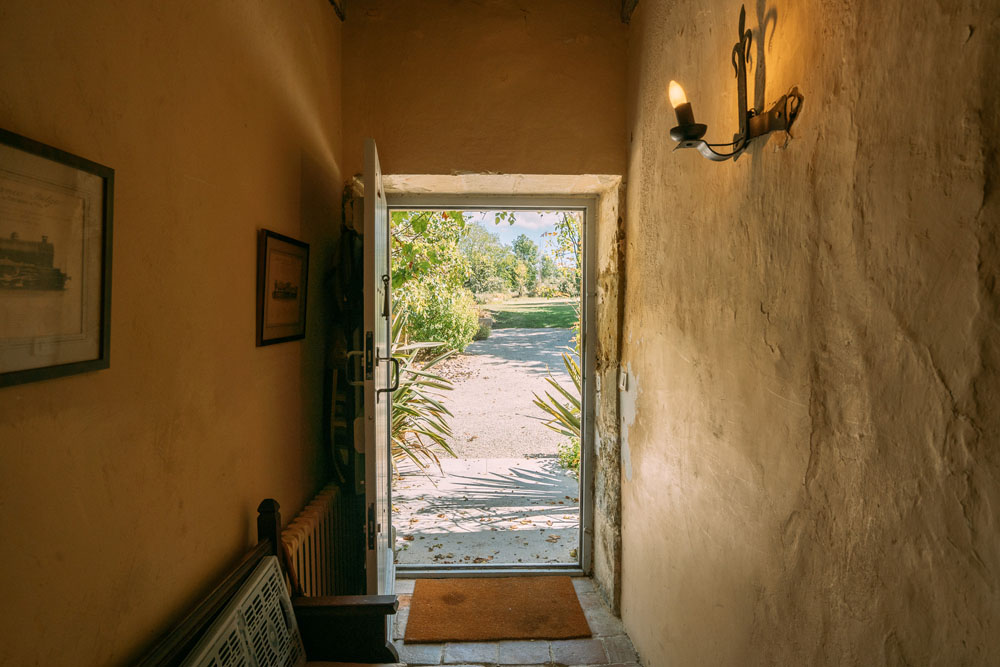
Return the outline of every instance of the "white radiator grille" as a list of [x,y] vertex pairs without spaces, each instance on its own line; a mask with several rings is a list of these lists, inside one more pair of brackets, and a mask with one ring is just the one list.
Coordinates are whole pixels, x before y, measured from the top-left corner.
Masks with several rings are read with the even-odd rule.
[[311,597],[337,594],[335,583],[335,548],[338,535],[342,532],[338,524],[337,506],[340,496],[338,487],[331,482],[318,494],[281,533],[281,540],[287,553],[287,567],[292,577],[293,589],[298,588],[300,593]]
[[305,654],[288,595],[276,558],[271,556],[264,559],[183,664],[187,667],[296,667],[305,664]]

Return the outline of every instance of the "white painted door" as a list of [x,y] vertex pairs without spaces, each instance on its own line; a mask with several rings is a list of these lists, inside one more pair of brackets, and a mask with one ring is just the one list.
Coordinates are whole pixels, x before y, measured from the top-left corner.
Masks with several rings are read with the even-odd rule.
[[365,411],[366,565],[367,593],[371,595],[393,594],[394,588],[394,573],[391,519],[391,473],[389,428],[391,407],[391,383],[398,379],[398,370],[391,361],[391,308],[389,288],[391,282],[389,256],[389,217],[375,142],[366,138],[364,150],[364,327]]

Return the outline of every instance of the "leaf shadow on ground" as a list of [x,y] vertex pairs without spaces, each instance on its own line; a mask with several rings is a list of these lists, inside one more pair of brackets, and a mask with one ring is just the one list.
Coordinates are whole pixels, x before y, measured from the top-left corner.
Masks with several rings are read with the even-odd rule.
[[565,370],[561,354],[571,347],[574,333],[572,329],[505,329],[494,331],[488,339],[475,342],[467,348],[465,354],[484,357],[483,364],[489,366],[503,366],[520,370],[530,374],[551,374],[558,380],[569,381],[569,377]]
[[509,474],[489,473],[484,475],[450,474],[449,478],[454,485],[447,494],[428,499],[427,505],[416,511],[415,515],[436,515],[442,512],[450,517],[461,518],[455,515],[460,510],[488,508],[491,520],[518,519],[529,519],[533,516],[544,516],[556,512],[563,514],[577,516],[579,512],[578,498],[579,494],[576,481],[569,477],[554,458],[544,460],[540,470],[518,466],[510,469]]

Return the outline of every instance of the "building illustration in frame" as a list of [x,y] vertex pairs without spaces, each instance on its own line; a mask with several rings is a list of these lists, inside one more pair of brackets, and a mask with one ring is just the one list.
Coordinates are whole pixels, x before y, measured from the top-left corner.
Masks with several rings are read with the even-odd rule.
[[54,265],[55,252],[53,244],[49,242],[48,237],[43,235],[40,241],[22,240],[16,232],[12,232],[8,238],[0,238],[0,289],[43,290],[64,290],[69,276]]

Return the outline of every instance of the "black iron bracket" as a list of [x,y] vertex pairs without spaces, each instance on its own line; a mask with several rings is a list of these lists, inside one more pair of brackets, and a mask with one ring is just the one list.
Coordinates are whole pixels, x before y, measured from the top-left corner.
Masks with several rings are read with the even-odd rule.
[[796,87],[784,95],[767,110],[762,112],[748,106],[747,81],[747,64],[750,60],[749,50],[753,41],[752,31],[746,28],[745,6],[740,8],[738,40],[732,50],[731,57],[737,81],[737,95],[739,130],[730,143],[708,143],[699,137],[704,134],[704,126],[695,123],[689,105],[683,112],[678,108],[679,119],[684,114],[679,126],[671,129],[670,136],[679,142],[675,149],[696,148],[702,156],[713,161],[736,160],[746,149],[752,139],[777,131],[789,131],[800,111],[804,98]]

